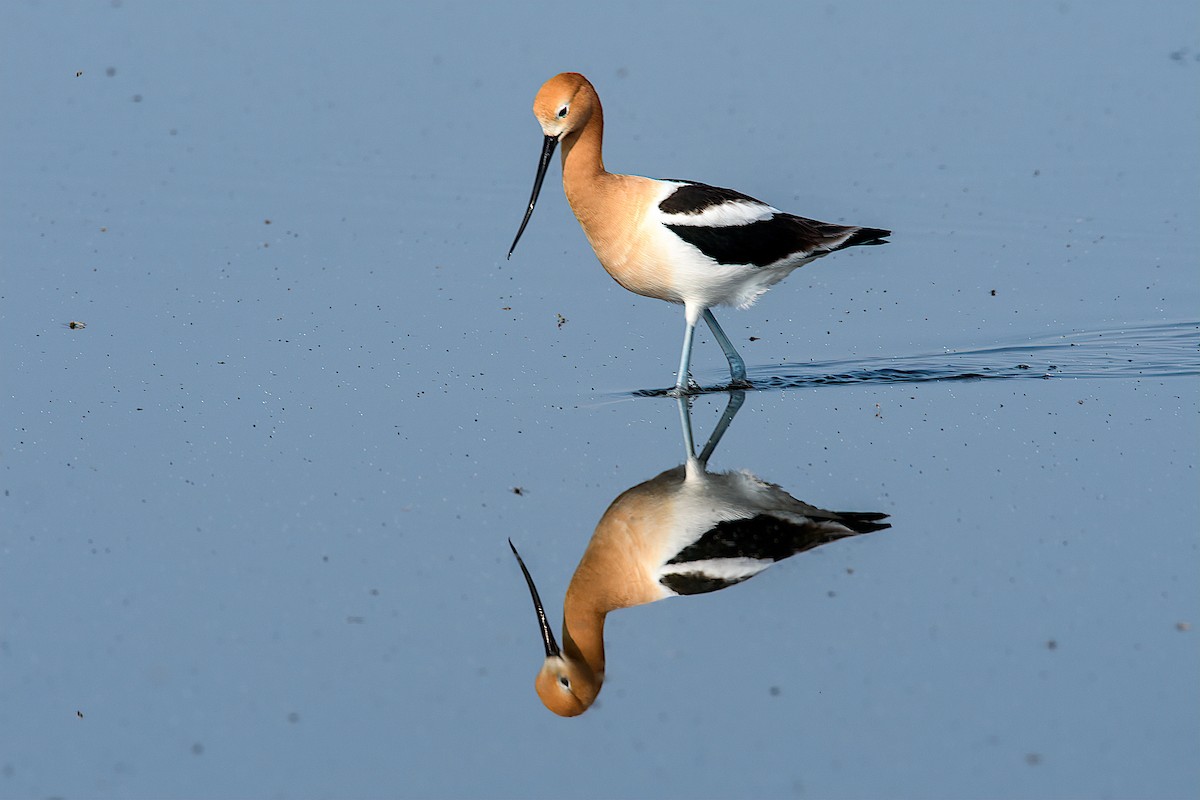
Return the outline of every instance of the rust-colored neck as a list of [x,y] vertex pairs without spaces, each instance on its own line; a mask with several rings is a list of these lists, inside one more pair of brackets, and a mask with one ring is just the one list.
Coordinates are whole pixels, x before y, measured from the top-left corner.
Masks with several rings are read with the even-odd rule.
[[592,180],[605,172],[602,157],[602,145],[604,124],[602,107],[599,99],[594,90],[589,85],[581,88],[580,93],[590,95],[591,114],[584,127],[567,135],[562,143],[562,158],[564,185]]

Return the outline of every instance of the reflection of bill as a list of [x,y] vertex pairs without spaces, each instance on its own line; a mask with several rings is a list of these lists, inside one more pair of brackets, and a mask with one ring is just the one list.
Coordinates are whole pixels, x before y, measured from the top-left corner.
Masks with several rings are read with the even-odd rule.
[[532,595],[547,656],[536,680],[536,691],[546,706],[559,715],[574,716],[585,712],[596,699],[604,679],[605,662],[603,628],[608,612],[669,597],[716,591],[751,578],[775,562],[832,541],[887,528],[886,514],[826,511],[793,498],[786,491],[745,471],[715,473],[706,471],[707,460],[743,401],[744,393],[732,393],[728,409],[699,457],[694,455],[686,401],[680,400],[688,461],[622,493],[603,515],[568,587],[565,599],[561,649],[556,641],[529,571],[513,546]]

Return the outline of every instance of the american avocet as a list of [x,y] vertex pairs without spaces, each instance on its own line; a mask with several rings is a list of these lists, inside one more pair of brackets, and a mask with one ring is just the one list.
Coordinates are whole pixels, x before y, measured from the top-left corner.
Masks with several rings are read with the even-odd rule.
[[573,717],[586,711],[597,697],[605,677],[604,625],[609,612],[674,596],[712,592],[749,579],[779,560],[839,539],[888,528],[885,513],[829,512],[795,499],[778,486],[763,481],[746,471],[709,473],[705,464],[743,399],[745,392],[732,392],[726,412],[699,458],[693,454],[687,400],[679,399],[687,453],[686,462],[622,493],[604,513],[568,586],[563,605],[562,648],[557,643],[533,580],[510,538],[509,543],[526,580],[535,607],[546,657],[534,684],[543,703],[556,714]]
[[686,327],[676,386],[678,395],[688,391],[690,359],[695,325],[703,317],[726,356],[733,386],[747,386],[745,364],[710,310],[720,303],[744,308],[795,269],[829,253],[852,246],[884,243],[890,231],[877,228],[835,225],[788,214],[740,192],[688,181],[652,179],[606,172],[602,159],[603,111],[594,86],[580,73],[560,73],[545,83],[535,97],[533,112],[543,131],[544,141],[530,201],[508,256],[512,254],[532,214],[554,150],[561,142],[564,187],[567,198],[602,266],[623,287],[638,294],[684,304]]

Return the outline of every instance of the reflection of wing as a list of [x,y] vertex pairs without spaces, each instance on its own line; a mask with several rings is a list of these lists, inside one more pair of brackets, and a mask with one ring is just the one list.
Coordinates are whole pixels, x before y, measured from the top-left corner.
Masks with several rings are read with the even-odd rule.
[[690,476],[688,481],[700,484],[697,491],[682,490],[680,498],[693,507],[683,516],[691,518],[685,526],[693,531],[683,541],[675,540],[680,548],[658,571],[658,581],[673,593],[683,595],[716,591],[754,576],[775,562],[838,539],[888,528],[889,524],[880,522],[888,515],[878,513],[826,511],[796,500],[777,486],[763,482],[745,472],[718,474],[706,473]]

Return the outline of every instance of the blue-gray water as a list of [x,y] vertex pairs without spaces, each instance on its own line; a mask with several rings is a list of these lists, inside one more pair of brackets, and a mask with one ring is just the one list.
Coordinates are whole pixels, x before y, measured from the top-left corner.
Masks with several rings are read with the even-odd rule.
[[[1200,792],[1198,385],[1200,334],[1200,9],[1190,2],[1017,4],[470,4],[124,3],[5,3],[0,11],[0,419],[0,797],[69,797],[1193,797]],[[532,691],[542,652],[524,584],[505,539],[517,540],[557,624],[563,590],[596,522],[616,495],[682,460],[675,401],[635,395],[671,385],[683,326],[680,309],[625,293],[600,270],[552,177],[514,257],[504,258],[527,200],[541,135],[528,109],[538,85],[563,69],[587,73],[605,102],[608,168],[727,185],[798,214],[895,230],[891,245],[836,254],[795,273],[748,311],[717,310],[758,384],[712,460],[715,469],[746,469],[823,508],[889,512],[894,528],[797,556],[741,587],[614,613],[608,624],[609,676],[597,707],[575,720],[552,717]],[[705,385],[727,375],[719,348],[702,332],[693,365]],[[696,401],[698,437],[716,421],[724,394]]]

